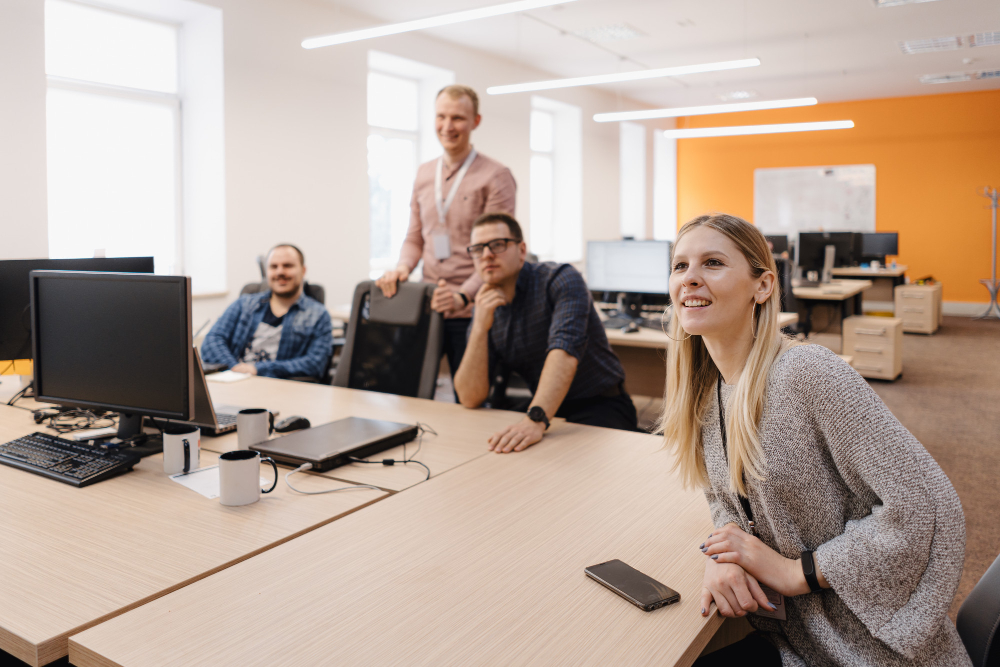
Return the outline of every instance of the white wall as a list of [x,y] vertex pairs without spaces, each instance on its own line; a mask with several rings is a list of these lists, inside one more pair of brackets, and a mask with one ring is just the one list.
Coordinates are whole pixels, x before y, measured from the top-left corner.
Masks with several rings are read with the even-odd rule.
[[[368,275],[368,247],[366,83],[368,49],[376,49],[456,71],[456,80],[480,90],[499,82],[552,78],[550,74],[415,33],[308,51],[299,46],[304,37],[372,25],[377,21],[325,3],[302,0],[205,0],[223,11],[225,70],[226,199],[227,231],[226,252],[228,295],[195,301],[195,326],[218,315],[245,283],[259,279],[254,257],[279,241],[296,243],[305,251],[310,279],[326,286],[328,304],[347,303],[356,283]],[[0,257],[46,256],[44,20],[42,0],[4,0],[0,5],[0,81],[5,99],[0,108]],[[592,122],[592,114],[618,107],[617,96],[590,88],[547,91],[549,97],[583,107],[583,222],[585,240],[618,238],[618,126]],[[473,137],[478,150],[510,166],[519,185],[517,215],[527,219],[530,95],[481,95],[482,124]]]

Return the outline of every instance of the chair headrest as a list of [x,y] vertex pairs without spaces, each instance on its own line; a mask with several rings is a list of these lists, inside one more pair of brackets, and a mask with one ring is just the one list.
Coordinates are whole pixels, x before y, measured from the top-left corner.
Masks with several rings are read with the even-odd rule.
[[419,322],[424,309],[424,303],[427,291],[425,284],[408,282],[399,284],[396,294],[391,298],[385,297],[380,289],[371,281],[370,290],[369,317],[370,321],[400,326],[416,326]]

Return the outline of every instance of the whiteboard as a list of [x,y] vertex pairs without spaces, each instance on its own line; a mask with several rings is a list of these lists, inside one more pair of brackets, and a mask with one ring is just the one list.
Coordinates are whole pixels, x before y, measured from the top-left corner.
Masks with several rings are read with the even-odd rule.
[[838,231],[875,232],[875,164],[818,167],[754,169],[754,222],[764,234],[787,235],[796,238],[799,232],[814,231]]

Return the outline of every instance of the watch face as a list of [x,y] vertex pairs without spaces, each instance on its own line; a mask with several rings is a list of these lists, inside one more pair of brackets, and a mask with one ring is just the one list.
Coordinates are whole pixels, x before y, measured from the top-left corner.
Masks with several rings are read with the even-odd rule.
[[543,409],[538,406],[534,406],[529,410],[528,414],[529,418],[537,422],[542,422],[545,418],[545,414]]

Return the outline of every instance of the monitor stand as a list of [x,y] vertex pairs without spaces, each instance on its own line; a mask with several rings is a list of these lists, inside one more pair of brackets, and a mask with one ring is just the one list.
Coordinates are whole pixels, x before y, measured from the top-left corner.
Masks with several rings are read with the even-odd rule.
[[[137,413],[119,413],[119,424],[117,438],[123,440],[130,438],[143,432],[144,415]],[[145,442],[126,450],[142,457],[162,452],[163,444],[161,435],[157,434],[149,434]]]

